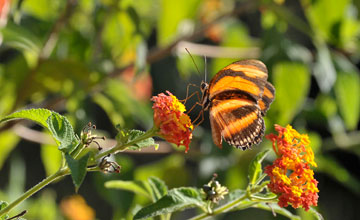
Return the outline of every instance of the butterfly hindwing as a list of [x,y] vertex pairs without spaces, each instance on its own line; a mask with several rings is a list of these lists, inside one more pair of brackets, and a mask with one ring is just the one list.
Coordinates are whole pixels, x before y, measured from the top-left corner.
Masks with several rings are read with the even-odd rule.
[[257,105],[256,106],[252,100],[241,98],[235,98],[231,99],[221,100],[213,99],[210,111],[210,120],[212,129],[212,133],[214,141],[217,146],[221,147],[222,140],[222,136],[226,142],[238,148],[245,149],[250,148],[252,144],[259,144],[264,133],[264,122],[261,116],[261,111]]
[[264,88],[264,91],[262,96],[260,100],[259,101],[259,105],[261,109],[263,117],[265,115],[275,97],[275,89],[273,85],[269,82],[267,82]]

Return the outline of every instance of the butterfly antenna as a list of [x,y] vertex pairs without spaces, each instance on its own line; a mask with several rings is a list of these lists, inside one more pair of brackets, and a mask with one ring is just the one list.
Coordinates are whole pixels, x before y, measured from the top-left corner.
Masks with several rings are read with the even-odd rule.
[[204,82],[208,82],[206,81],[207,79],[207,58],[208,57],[204,56],[204,60],[205,68],[204,67],[205,71],[205,77],[203,78],[205,78]]
[[199,74],[201,74],[195,61],[193,57],[187,48],[185,48],[185,49],[190,56]]

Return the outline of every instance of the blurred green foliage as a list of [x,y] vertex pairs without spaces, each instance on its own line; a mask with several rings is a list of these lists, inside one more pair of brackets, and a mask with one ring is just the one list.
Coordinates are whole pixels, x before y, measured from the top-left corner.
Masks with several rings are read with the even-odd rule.
[[[199,74],[184,49],[184,44],[191,51],[201,73],[204,69],[203,56],[207,57],[207,71],[210,77],[227,64],[240,59],[255,58],[263,61],[269,69],[269,79],[276,87],[276,97],[266,117],[267,133],[271,132],[275,123],[283,125],[290,123],[302,133],[308,133],[314,146],[318,165],[315,176],[319,181],[320,196],[318,209],[326,219],[355,219],[358,214],[356,208],[360,203],[360,137],[359,117],[360,113],[360,55],[359,50],[360,22],[359,17],[360,3],[356,0],[195,0],[172,1],[168,0],[50,0],[1,0],[0,9],[0,118],[16,110],[33,107],[48,108],[65,114],[78,133],[90,121],[111,138],[115,133],[115,123],[124,128],[148,129],[152,126],[151,95],[169,90],[180,99],[185,98],[187,83],[199,84],[205,75]],[[132,180],[145,180],[152,176],[160,177],[169,187],[190,186],[200,186],[209,180],[213,172],[217,172],[222,183],[231,189],[246,186],[248,164],[260,149],[271,147],[267,140],[252,151],[241,152],[226,145],[221,151],[212,144],[208,119],[195,130],[189,153],[185,154],[170,147],[171,153],[154,152],[117,156],[116,160],[122,167],[122,173],[118,175],[89,174],[80,193],[95,210],[98,219],[130,219],[139,208],[135,204],[146,205],[146,201],[128,192],[104,188],[103,183],[109,179]],[[12,201],[22,191],[56,170],[60,160],[51,142],[20,129],[25,127],[42,134],[47,134],[32,124],[17,122],[0,126],[0,200]],[[27,219],[61,219],[60,210],[56,204],[74,191],[58,190],[61,184],[55,184],[55,191],[44,191],[13,212],[14,216],[24,209],[30,210]],[[231,213],[218,219],[272,218],[271,214],[251,210]],[[183,219],[196,214],[190,211],[173,217],[177,219]],[[186,105],[189,109],[197,99],[195,95]],[[305,219],[312,219],[302,212],[298,212]],[[198,113],[198,108],[191,115],[194,119]],[[25,179],[15,179],[15,173]]]

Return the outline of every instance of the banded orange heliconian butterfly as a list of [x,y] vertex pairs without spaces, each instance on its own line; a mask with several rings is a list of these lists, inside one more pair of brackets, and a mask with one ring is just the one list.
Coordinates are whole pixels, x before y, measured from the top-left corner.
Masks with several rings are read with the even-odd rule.
[[209,110],[209,114],[213,140],[216,145],[221,148],[223,139],[231,145],[244,150],[250,148],[254,144],[259,144],[264,134],[265,127],[263,118],[275,96],[275,89],[273,85],[267,81],[268,73],[266,66],[261,61],[255,60],[241,60],[233,63],[220,70],[212,79],[208,85],[205,81],[201,83],[202,98],[201,103],[203,111]]

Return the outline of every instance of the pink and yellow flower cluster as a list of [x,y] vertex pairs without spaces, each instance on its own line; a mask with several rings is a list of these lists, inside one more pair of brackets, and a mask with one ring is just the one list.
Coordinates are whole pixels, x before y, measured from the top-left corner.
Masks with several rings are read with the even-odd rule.
[[279,200],[278,204],[282,207],[287,207],[289,204],[295,208],[302,207],[307,211],[312,206],[317,206],[318,196],[319,191],[317,187],[318,182],[314,178],[314,173],[310,166],[316,167],[317,165],[314,160],[314,153],[309,145],[310,143],[308,136],[305,134],[300,134],[288,124],[285,128],[275,124],[275,128],[279,135],[273,134],[268,135],[265,137],[271,141],[273,148],[278,157],[272,165],[265,167],[265,172],[270,178],[270,183],[268,186],[271,191],[279,195]]
[[164,138],[167,142],[173,143],[177,145],[184,145],[186,148],[185,152],[188,152],[190,142],[191,142],[193,126],[190,117],[184,112],[186,111],[185,107],[173,94],[168,91],[166,91],[168,95],[161,93],[157,96],[153,96],[151,100],[155,103],[153,104],[154,116],[154,126],[159,127],[158,135]]

